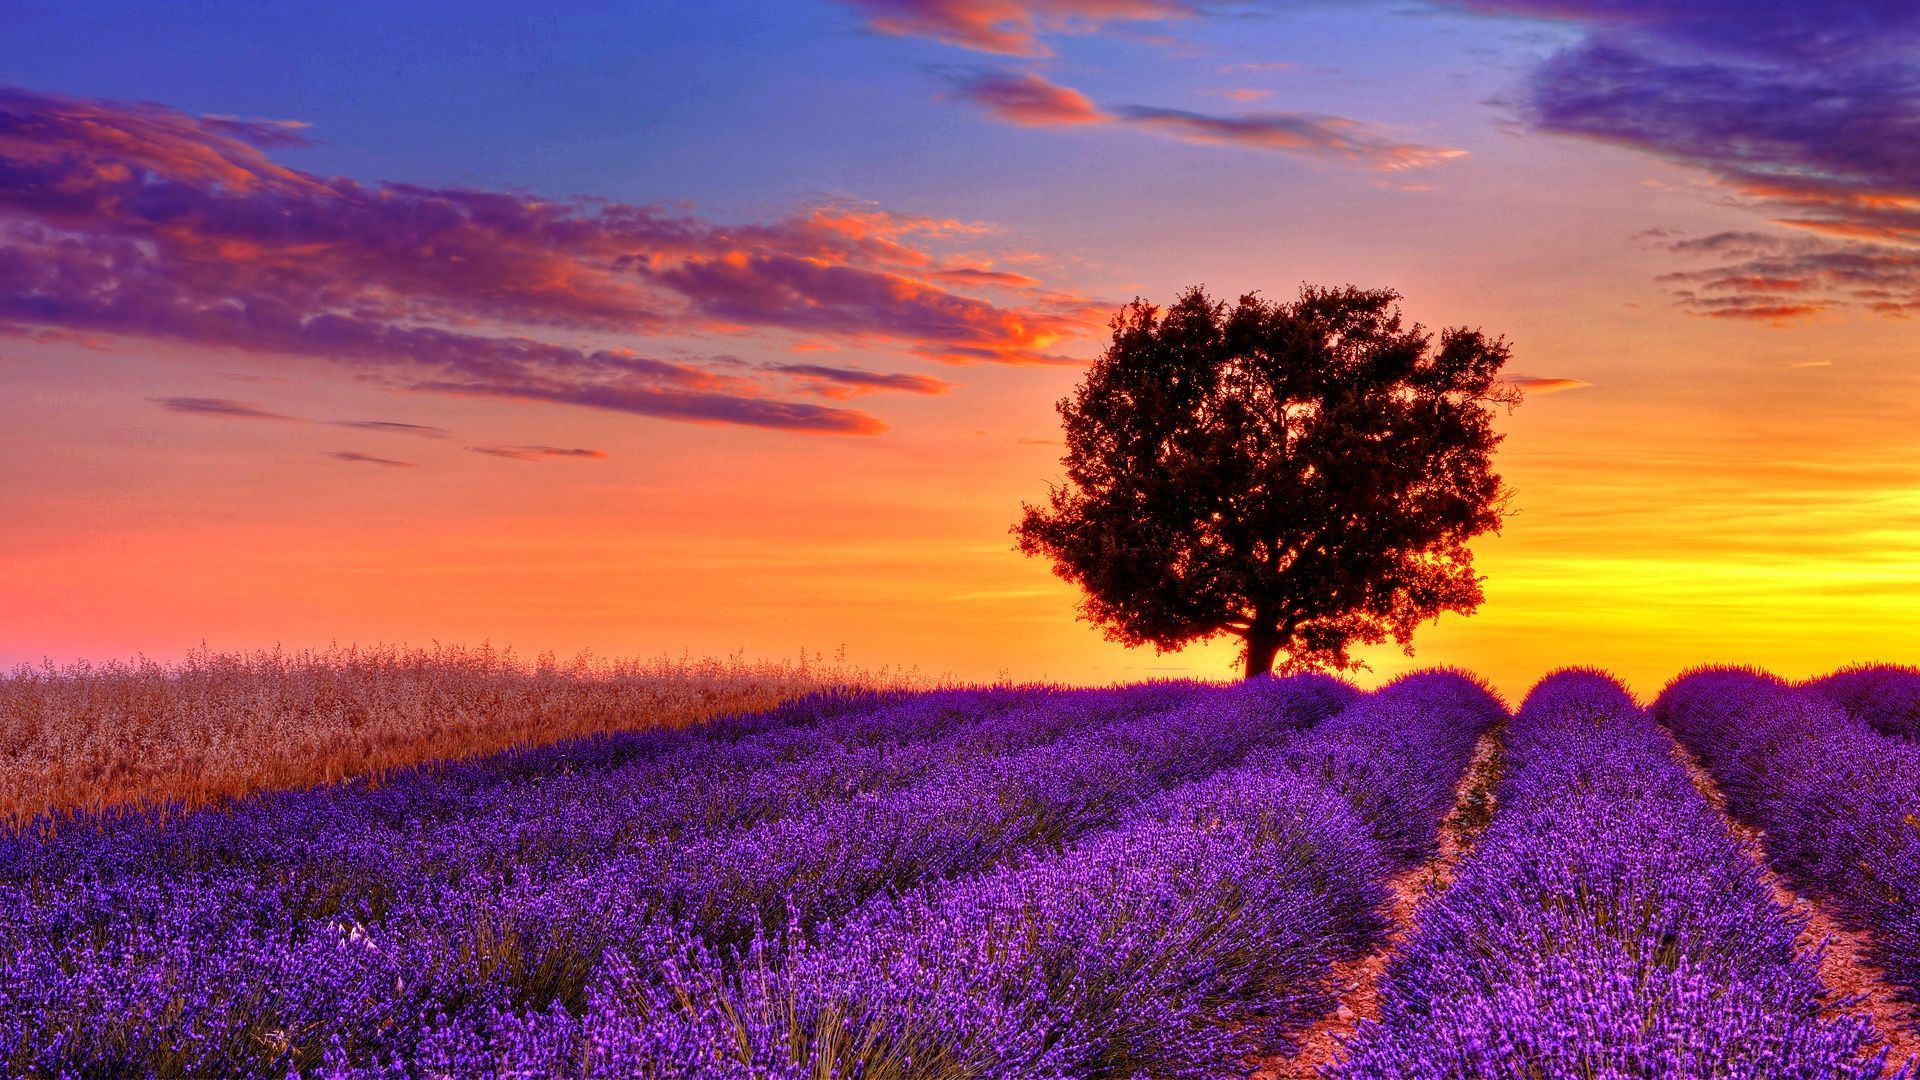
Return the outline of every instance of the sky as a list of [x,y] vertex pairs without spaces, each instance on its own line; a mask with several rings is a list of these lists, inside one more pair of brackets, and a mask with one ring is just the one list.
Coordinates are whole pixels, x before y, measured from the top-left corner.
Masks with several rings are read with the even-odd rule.
[[1499,420],[1513,516],[1475,547],[1486,603],[1422,628],[1413,655],[1371,649],[1365,684],[1431,663],[1478,670],[1512,695],[1561,665],[1605,666],[1645,694],[1697,663],[1746,661],[1798,678],[1859,660],[1920,661],[1920,6],[1905,0],[1271,0],[719,0],[698,4],[149,4],[14,0],[0,67],[0,664],[351,642],[490,642],[530,654],[844,656],[853,664],[940,676],[1098,682],[1231,673],[1231,641],[1163,655],[1107,643],[1045,563],[1018,555],[1007,529],[1064,474],[1055,406],[1105,344],[1107,318],[1135,296],[1164,303],[1186,286],[1285,298],[1304,283],[1396,288],[1411,319],[1506,335],[1525,403]]

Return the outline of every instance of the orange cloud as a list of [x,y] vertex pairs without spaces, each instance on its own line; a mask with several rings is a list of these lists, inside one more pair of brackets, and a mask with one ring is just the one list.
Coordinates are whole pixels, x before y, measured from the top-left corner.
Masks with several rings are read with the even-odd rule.
[[870,28],[891,35],[922,37],[981,52],[1012,56],[1047,56],[1051,51],[1040,38],[1045,33],[1081,33],[1099,29],[1109,24],[1183,18],[1197,13],[1193,5],[1175,0],[841,0],[864,15]]
[[1466,155],[1464,150],[1395,142],[1373,126],[1349,118],[1287,113],[1269,113],[1217,116],[1176,109],[1128,105],[1117,111],[1127,123],[1181,140],[1212,145],[1229,145],[1347,159],[1380,170],[1399,170],[1423,167]]
[[928,395],[944,394],[952,388],[952,384],[926,375],[902,373],[886,373],[813,364],[773,364],[767,369],[794,378],[805,392],[835,399],[844,399],[872,392],[889,391]]
[[[991,231],[984,225],[836,200],[768,223],[725,225],[662,207],[319,177],[273,163],[265,151],[304,141],[297,123],[194,116],[158,105],[88,100],[0,89],[0,333],[139,337],[308,357],[362,369],[388,385],[581,405],[669,419],[831,433],[873,433],[885,425],[861,412],[775,398],[773,390],[722,364],[659,362],[612,344],[596,347],[555,340],[555,334],[799,333],[814,341],[898,347],[911,355],[953,349],[1014,362],[1086,329],[1031,277],[954,264],[951,243],[978,242]],[[1003,291],[992,301],[969,293],[982,286]]]
[[1529,394],[1548,394],[1584,388],[1593,385],[1587,381],[1573,378],[1540,376],[1521,374],[1515,374],[1504,377],[1502,381]]
[[1056,126],[1107,122],[1112,118],[1099,110],[1086,95],[1076,90],[1053,83],[1036,74],[990,71],[976,74],[960,82],[958,93],[968,100],[985,108],[998,119],[1020,126]]
[[1130,105],[1105,112],[1078,90],[1056,84],[1036,74],[989,70],[970,70],[949,74],[957,96],[981,107],[1000,121],[1031,128],[1103,124],[1127,126],[1194,143],[1245,147],[1349,160],[1377,170],[1396,171],[1427,166],[1466,154],[1461,150],[1396,142],[1372,125],[1342,117],[1273,112],[1219,116],[1177,109]]

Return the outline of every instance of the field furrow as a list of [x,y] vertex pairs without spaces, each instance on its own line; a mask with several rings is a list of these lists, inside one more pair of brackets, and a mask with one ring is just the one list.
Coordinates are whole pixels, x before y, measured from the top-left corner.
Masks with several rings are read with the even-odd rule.
[[1495,810],[1495,788],[1500,772],[1498,728],[1480,736],[1467,771],[1456,786],[1452,811],[1444,823],[1438,852],[1430,859],[1393,875],[1388,882],[1387,934],[1364,955],[1334,963],[1327,981],[1336,994],[1334,1005],[1298,1036],[1296,1051],[1267,1060],[1253,1073],[1253,1080],[1316,1080],[1350,1040],[1360,1023],[1379,1019],[1379,989],[1390,961],[1410,940],[1418,909],[1451,886],[1459,864]]

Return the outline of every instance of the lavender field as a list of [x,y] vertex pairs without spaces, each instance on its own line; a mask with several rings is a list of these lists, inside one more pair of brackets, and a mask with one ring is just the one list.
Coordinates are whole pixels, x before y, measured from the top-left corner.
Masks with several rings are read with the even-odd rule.
[[1322,675],[1081,690],[1036,687],[822,692],[689,726],[596,735],[190,808],[150,802],[35,816],[0,840],[0,1073],[21,1076],[1000,1078],[1005,1077],[1913,1077],[1920,1025],[1920,671],[1871,667],[1796,686],[1759,672],[1714,668],[1684,675],[1643,706],[1606,674],[1574,669],[1546,677],[1514,711],[1470,674],[1437,669],[1366,692]]

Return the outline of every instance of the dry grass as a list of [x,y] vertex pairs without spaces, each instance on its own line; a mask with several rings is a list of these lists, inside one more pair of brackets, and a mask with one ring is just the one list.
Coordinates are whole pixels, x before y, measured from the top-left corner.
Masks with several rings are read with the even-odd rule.
[[625,660],[524,661],[503,650],[436,646],[432,649],[336,647],[308,652],[194,653],[178,665],[149,662],[26,666],[0,677],[0,827],[17,827],[37,816],[131,805],[197,805],[258,790],[295,787],[384,772],[397,767],[607,731],[683,725],[722,713],[765,709],[798,694],[831,685],[901,685],[915,676],[852,671],[841,658],[755,663],[742,658]]

